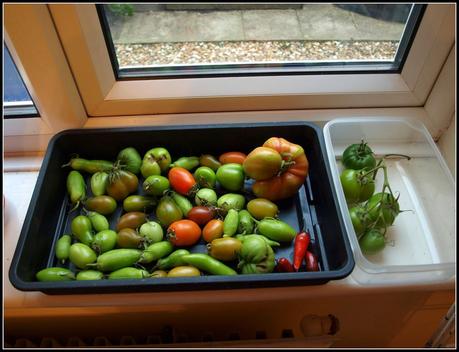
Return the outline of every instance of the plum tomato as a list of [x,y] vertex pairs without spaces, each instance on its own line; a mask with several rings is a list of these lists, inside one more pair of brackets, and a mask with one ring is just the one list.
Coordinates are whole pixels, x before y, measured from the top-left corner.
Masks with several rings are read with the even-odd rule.
[[173,222],[167,229],[166,236],[167,240],[171,242],[175,246],[179,247],[184,246],[191,246],[197,243],[201,236],[201,230],[198,224],[190,219],[184,219]]

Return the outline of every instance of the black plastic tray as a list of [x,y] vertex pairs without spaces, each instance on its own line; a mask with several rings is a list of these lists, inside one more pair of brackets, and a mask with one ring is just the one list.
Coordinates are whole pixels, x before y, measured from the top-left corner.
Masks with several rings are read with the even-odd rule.
[[[272,123],[145,127],[101,129],[86,129],[66,130],[55,135],[49,143],[25,219],[9,272],[9,278],[14,287],[23,291],[40,291],[50,294],[101,293],[173,290],[224,289],[322,284],[331,280],[343,278],[350,274],[354,266],[354,261],[341,215],[327,160],[322,130],[312,123],[302,122],[278,122]],[[70,167],[61,168],[76,152],[81,158],[114,160],[121,149],[130,146],[135,147],[142,156],[149,149],[161,146],[167,148],[174,160],[181,156],[199,155],[209,153],[217,156],[224,152],[236,150],[247,153],[273,136],[278,136],[303,146],[310,164],[308,178],[295,197],[277,203],[280,211],[279,217],[298,230],[307,230],[311,235],[311,249],[318,256],[320,271],[314,272],[277,273],[228,276],[207,275],[198,277],[125,280],[69,281],[63,282],[38,282],[34,275],[41,269],[52,266],[60,266],[54,254],[54,247],[57,240],[63,233],[70,233],[70,222],[80,211],[69,212],[70,207],[66,189],[66,180]],[[276,258],[285,257],[293,259],[293,242],[288,245],[275,248]],[[110,228],[114,228],[123,211],[122,202],[118,202],[118,208],[109,218]],[[207,252],[203,241],[190,249],[191,252]],[[142,194],[140,185],[144,180],[139,177],[139,193]],[[75,269],[71,263],[63,266]],[[251,189],[248,182],[245,189]],[[150,215],[154,220],[154,210]],[[85,174],[88,185],[89,176]],[[86,190],[90,195],[90,186]]]

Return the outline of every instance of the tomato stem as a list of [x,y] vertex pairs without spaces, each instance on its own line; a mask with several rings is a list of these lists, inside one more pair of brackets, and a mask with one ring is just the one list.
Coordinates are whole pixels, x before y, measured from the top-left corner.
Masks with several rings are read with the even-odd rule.
[[277,175],[278,176],[285,172],[287,170],[292,166],[295,165],[295,161],[293,161],[290,159],[288,160],[282,160],[280,169]]

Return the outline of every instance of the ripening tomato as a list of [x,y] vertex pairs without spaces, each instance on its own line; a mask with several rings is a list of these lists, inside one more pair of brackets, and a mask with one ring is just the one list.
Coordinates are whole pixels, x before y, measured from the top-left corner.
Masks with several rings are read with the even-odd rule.
[[215,212],[216,211],[211,208],[204,206],[195,206],[188,212],[187,217],[189,219],[195,222],[199,225],[204,225],[206,224],[215,217]]
[[221,164],[235,163],[240,164],[242,165],[247,155],[241,152],[233,151],[231,152],[226,152],[219,156],[219,160]]
[[201,230],[198,224],[191,220],[186,219],[180,220],[174,222],[168,227],[166,235],[167,239],[175,246],[191,246],[195,244],[200,240],[201,234]]
[[117,201],[121,201],[125,199],[128,195],[137,191],[138,185],[138,177],[130,171],[124,170],[115,170],[109,173],[108,182],[106,189],[106,193]]
[[252,189],[255,195],[260,198],[265,198],[272,201],[288,198],[295,194],[304,182],[308,173],[309,168],[309,164],[303,148],[299,145],[290,142],[282,138],[276,137],[271,137],[262,146],[271,148],[277,151],[282,157],[283,164],[280,171],[280,174],[269,179],[265,180],[257,181],[253,184]]
[[179,193],[186,196],[190,194],[196,186],[196,181],[191,173],[187,169],[180,167],[173,167],[169,170],[168,177],[169,181],[172,188]]
[[253,151],[249,153],[243,164],[245,174],[252,178],[256,180],[264,180],[269,179],[277,175],[281,168],[282,158],[280,154],[275,150],[271,148],[265,147],[256,147]]
[[224,223],[222,220],[218,219],[213,219],[208,222],[204,227],[202,231],[202,235],[203,239],[207,242],[211,242],[213,240],[217,238],[221,238],[223,235],[223,227]]

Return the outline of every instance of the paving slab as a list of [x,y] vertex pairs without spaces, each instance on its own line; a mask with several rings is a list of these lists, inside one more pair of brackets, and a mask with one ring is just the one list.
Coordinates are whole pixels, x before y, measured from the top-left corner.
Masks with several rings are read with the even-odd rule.
[[288,40],[373,40],[382,41],[387,40],[394,41],[400,39],[404,28],[404,23],[389,22],[376,19],[345,10],[329,4],[306,4],[300,9],[276,9],[233,11],[151,11],[135,12],[133,16],[111,19],[112,36],[115,44],[129,44],[206,41]]
[[133,44],[163,42],[213,41],[236,41],[244,38],[241,11],[212,12],[206,13],[183,11],[152,11],[148,12],[136,13],[122,24],[123,28],[117,37],[115,42],[118,44]]
[[244,35],[244,40],[303,40],[297,15],[295,10],[251,10],[249,11],[241,11],[242,15]]
[[302,10],[296,10],[300,24],[300,27],[303,35],[302,39],[311,40],[400,40],[405,24],[384,21],[347,11],[329,4],[316,4],[314,5],[304,5]]

